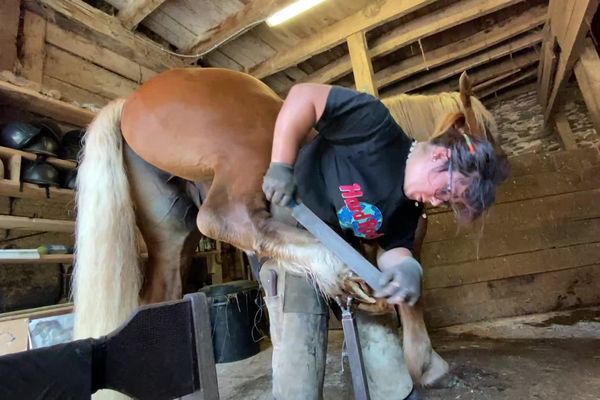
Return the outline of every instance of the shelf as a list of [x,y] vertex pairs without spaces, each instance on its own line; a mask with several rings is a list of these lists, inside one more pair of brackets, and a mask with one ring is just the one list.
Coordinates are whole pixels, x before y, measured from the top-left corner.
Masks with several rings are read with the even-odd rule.
[[60,263],[65,264],[69,264],[73,263],[74,258],[72,254],[50,254],[48,255],[41,255],[40,258],[35,259],[21,258],[12,258],[0,259],[0,264],[56,264]]
[[18,86],[4,81],[0,81],[0,101],[5,99],[9,102],[3,101],[4,104],[17,105],[27,110],[50,118],[59,121],[82,127],[88,125],[95,116],[93,112],[76,106],[72,104],[46,96],[34,90]]
[[67,314],[73,311],[73,303],[65,303],[63,304],[59,304],[35,308],[22,310],[13,311],[5,313],[0,313],[0,322],[5,321],[23,318],[35,319],[57,315]]
[[[6,147],[0,146],[0,157],[5,158],[9,158],[15,156],[19,156],[24,159],[35,161],[37,158],[36,154],[19,150]],[[71,170],[76,168],[77,164],[73,161],[65,160],[53,157],[47,157],[46,162],[58,168]]]
[[29,183],[23,183],[21,191],[21,183],[10,180],[4,179],[0,181],[0,196],[45,200],[54,200],[64,202],[74,201],[74,191],[70,189],[50,187],[49,190],[50,197],[48,199],[46,189],[37,185]]
[[14,216],[6,215],[0,215],[0,229],[9,229],[33,231],[41,231],[56,232],[73,233],[75,229],[75,222],[67,220],[57,220]]

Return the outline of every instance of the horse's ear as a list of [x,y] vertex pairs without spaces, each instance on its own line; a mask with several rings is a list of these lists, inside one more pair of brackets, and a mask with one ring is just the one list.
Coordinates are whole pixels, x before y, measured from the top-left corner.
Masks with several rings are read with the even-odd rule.
[[466,124],[471,135],[478,137],[483,137],[484,135],[480,126],[477,120],[471,104],[472,87],[471,82],[465,70],[461,75],[459,79],[459,84],[460,98],[463,105]]

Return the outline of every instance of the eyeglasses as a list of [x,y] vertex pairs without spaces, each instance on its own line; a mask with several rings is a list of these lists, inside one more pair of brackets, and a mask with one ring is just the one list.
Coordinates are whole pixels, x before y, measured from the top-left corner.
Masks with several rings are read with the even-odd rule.
[[453,178],[453,172],[452,161],[453,160],[449,159],[448,164],[448,183],[446,188],[437,189],[434,194],[435,198],[442,202],[443,205],[448,206],[450,205],[450,201],[452,198],[453,181],[452,176]]

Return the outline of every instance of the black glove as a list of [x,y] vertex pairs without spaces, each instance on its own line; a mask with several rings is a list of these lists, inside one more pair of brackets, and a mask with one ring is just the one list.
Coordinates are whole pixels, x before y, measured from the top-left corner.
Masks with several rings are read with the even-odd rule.
[[418,261],[411,257],[407,257],[398,264],[384,268],[382,268],[382,276],[379,283],[382,289],[375,294],[376,297],[382,297],[387,298],[387,302],[391,304],[399,304],[403,302],[408,304],[414,306],[420,297],[421,291],[422,268]]
[[294,171],[292,166],[288,164],[276,162],[272,162],[268,170],[263,179],[263,191],[267,199],[273,203],[282,206],[287,206],[293,198],[296,190],[296,187],[294,179]]

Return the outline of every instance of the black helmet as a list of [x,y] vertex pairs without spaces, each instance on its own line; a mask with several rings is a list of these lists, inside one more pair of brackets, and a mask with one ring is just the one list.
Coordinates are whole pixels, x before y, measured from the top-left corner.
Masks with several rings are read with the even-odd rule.
[[37,184],[43,186],[59,186],[60,182],[59,173],[58,169],[52,165],[40,159],[35,161],[23,160],[22,181]]
[[78,156],[82,146],[82,140],[85,133],[85,129],[78,129],[66,132],[63,136],[61,142],[62,150],[61,154],[61,158],[74,161],[78,161]]
[[77,169],[71,169],[73,170],[68,170],[64,175],[63,183],[62,187],[70,189],[75,190],[76,186]]
[[17,122],[8,123],[4,126],[0,135],[0,144],[7,147],[32,152],[36,154],[42,154],[55,156],[58,154],[59,144],[60,128],[53,122],[49,120],[44,120],[33,123]]

